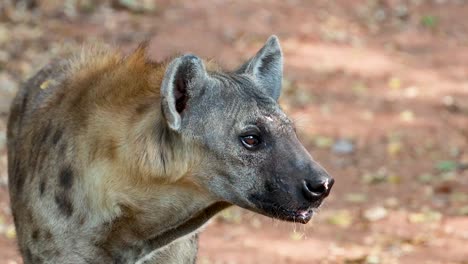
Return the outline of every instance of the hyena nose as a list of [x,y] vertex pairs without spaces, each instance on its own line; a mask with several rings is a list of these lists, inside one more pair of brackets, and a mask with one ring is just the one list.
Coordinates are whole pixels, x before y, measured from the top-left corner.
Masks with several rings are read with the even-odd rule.
[[326,177],[328,178],[321,178],[318,180],[307,180],[307,179],[302,182],[302,192],[307,201],[314,202],[323,199],[328,196],[334,183],[334,179],[332,178]]

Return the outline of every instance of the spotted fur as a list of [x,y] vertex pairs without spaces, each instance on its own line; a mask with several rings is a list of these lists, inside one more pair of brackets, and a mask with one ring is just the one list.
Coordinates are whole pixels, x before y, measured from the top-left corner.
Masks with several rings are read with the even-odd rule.
[[[272,164],[285,164],[289,174],[295,172],[305,178],[304,169],[312,170],[312,178],[329,176],[313,162],[297,140],[291,123],[276,103],[281,85],[282,57],[277,38],[273,36],[258,54],[235,72],[221,72],[215,64],[205,62],[193,55],[185,55],[163,63],[152,62],[145,56],[145,44],[128,56],[107,48],[87,48],[70,59],[52,62],[23,85],[12,104],[8,127],[8,164],[11,205],[18,236],[19,248],[25,263],[195,263],[198,241],[197,230],[219,211],[233,204],[274,217],[281,217],[271,206],[278,202],[271,197],[280,197],[285,204],[278,204],[278,210],[288,206],[292,211],[311,206],[300,192],[292,191],[298,182],[294,180],[270,180],[281,174],[281,168],[272,173]],[[237,134],[240,127],[253,121],[265,127],[272,139],[268,153],[247,151],[240,142]],[[296,148],[287,148],[288,154],[273,149],[284,140],[274,141],[275,135],[287,138]],[[281,218],[286,220],[296,215],[285,215]],[[282,157],[288,157],[287,162],[278,162]]]

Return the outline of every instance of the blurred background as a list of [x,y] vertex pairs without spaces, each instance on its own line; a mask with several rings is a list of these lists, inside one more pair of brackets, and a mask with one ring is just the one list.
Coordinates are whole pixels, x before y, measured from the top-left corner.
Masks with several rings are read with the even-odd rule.
[[191,52],[214,59],[228,69],[233,69],[258,50],[271,33],[280,36],[285,58],[285,74],[281,104],[297,124],[301,139],[312,154],[337,180],[332,194],[313,220],[307,225],[282,223],[236,208],[229,209],[215,218],[201,235],[199,264],[314,263],[445,263],[468,264],[468,1],[460,0],[244,0],[171,1],[167,0],[0,0],[0,264],[21,264],[15,245],[15,234],[8,203],[6,161],[6,122],[10,102],[21,83],[54,57],[61,56],[64,50],[79,48],[83,43],[99,41],[117,46],[127,52],[146,39],[151,39],[150,56],[157,61],[178,52]]

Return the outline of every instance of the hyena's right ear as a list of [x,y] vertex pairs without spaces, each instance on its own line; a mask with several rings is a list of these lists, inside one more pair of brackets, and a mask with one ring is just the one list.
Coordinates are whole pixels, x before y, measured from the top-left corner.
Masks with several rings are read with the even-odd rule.
[[194,88],[201,87],[203,81],[208,77],[202,60],[196,56],[192,55],[184,55],[173,60],[168,66],[162,83],[161,92],[161,101],[163,113],[170,128],[176,131],[179,131],[181,124],[181,120],[190,98],[195,93]]
[[263,91],[277,101],[281,93],[281,89],[283,70],[283,57],[278,37],[274,35],[269,37],[269,38],[263,47],[258,51],[256,55],[239,68],[236,72],[242,74],[248,74],[254,77]]

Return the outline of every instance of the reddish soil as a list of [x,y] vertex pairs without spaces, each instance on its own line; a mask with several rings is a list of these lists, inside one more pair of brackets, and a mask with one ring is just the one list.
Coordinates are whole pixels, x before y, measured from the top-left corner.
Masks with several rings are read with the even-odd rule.
[[[6,172],[5,125],[9,103],[19,83],[54,56],[60,56],[61,50],[98,40],[130,50],[143,40],[151,38],[151,57],[160,60],[176,52],[191,52],[213,58],[231,70],[255,52],[271,33],[280,36],[285,58],[285,81],[281,102],[284,108],[296,121],[302,140],[312,154],[337,180],[331,196],[311,223],[304,225],[278,222],[237,208],[229,209],[211,222],[201,236],[199,264],[218,263],[430,263],[468,263],[468,169],[464,169],[468,159],[468,2],[461,0],[359,0],[311,1],[301,0],[232,1],[222,0],[196,1],[168,1],[158,1],[154,12],[135,13],[125,9],[112,8],[105,4],[75,10],[58,6],[42,4],[33,12],[21,12],[0,7],[0,264],[21,263],[15,245],[7,199]],[[333,148],[340,139],[353,145],[350,154],[339,153]]]

